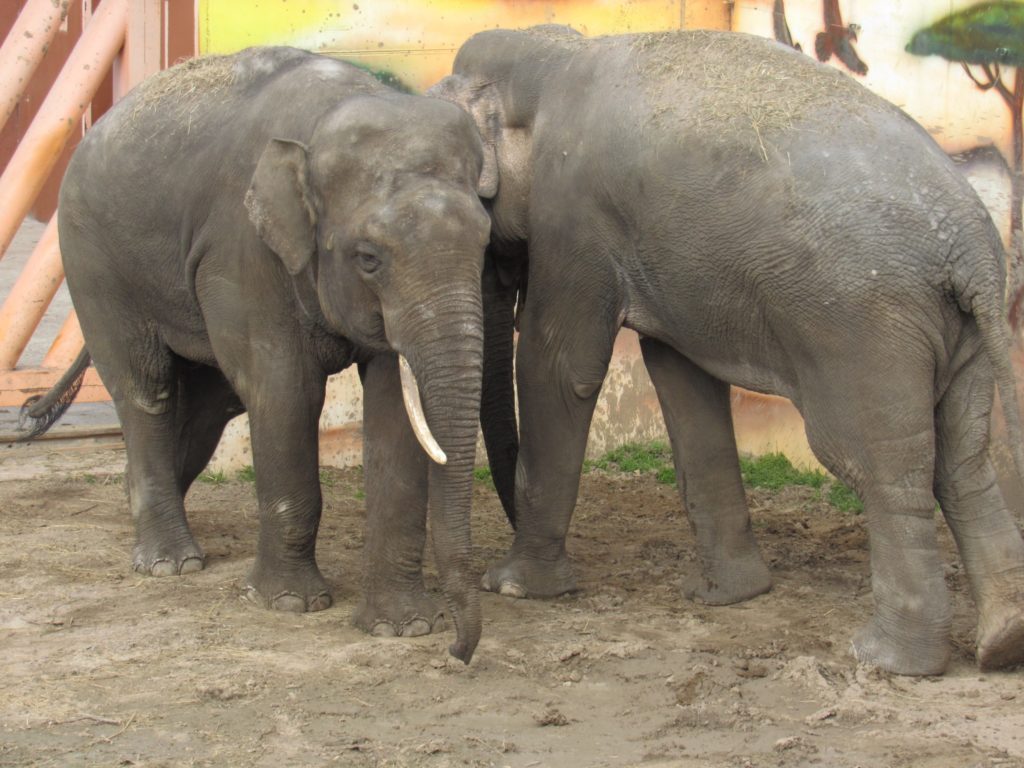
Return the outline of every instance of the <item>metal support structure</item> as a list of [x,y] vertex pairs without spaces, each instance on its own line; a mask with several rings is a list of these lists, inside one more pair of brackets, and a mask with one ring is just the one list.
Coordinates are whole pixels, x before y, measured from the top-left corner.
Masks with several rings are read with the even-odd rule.
[[23,8],[10,32],[0,48],[0,91],[0,129],[4,126],[15,110],[31,78],[67,16],[69,0],[55,3],[51,0],[30,0]]
[[116,77],[115,84],[115,98],[121,98],[133,87],[161,69],[163,64],[161,54],[163,38],[162,0],[133,0],[130,5],[127,22],[125,45],[123,54],[115,64]]
[[67,142],[79,125],[85,110],[124,43],[129,0],[105,0],[99,7],[72,53],[0,179],[0,257],[5,253],[18,228],[25,217]]
[[55,213],[11,290],[8,300],[0,308],[0,369],[14,369],[33,333],[46,312],[64,277],[57,237],[57,217]]
[[[93,9],[88,1],[83,8],[84,30],[0,178],[0,258],[5,253],[69,140],[90,121],[90,105],[108,72],[115,70],[115,99],[124,95],[130,88],[161,69],[165,8],[164,0],[104,0]],[[38,368],[17,368],[17,363],[64,278],[57,239],[57,219],[54,215],[0,310],[0,406],[19,405],[27,396],[49,389],[76,355],[83,343],[75,312],[71,312]],[[56,36],[72,0],[27,0],[0,52],[0,128],[18,104],[29,81]],[[77,400],[83,402],[110,400],[95,371],[90,368]]]

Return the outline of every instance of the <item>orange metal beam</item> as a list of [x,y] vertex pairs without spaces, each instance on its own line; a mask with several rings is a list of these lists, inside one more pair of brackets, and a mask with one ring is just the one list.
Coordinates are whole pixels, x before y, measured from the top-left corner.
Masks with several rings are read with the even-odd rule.
[[0,96],[0,130],[16,108],[31,78],[67,16],[69,0],[58,2],[51,0],[28,0],[0,48]]
[[122,70],[119,75],[119,85],[122,89],[118,96],[123,97],[127,91],[162,68],[161,50],[163,39],[162,0],[134,0],[131,4],[127,24],[127,31],[124,54],[120,63]]
[[17,363],[62,282],[64,275],[58,243],[57,228],[57,214],[51,219],[0,310],[0,369],[13,369]]
[[[30,396],[44,393],[52,387],[64,373],[64,369],[56,370],[38,368],[13,371],[0,371],[0,407],[18,407]],[[103,386],[95,369],[90,367],[86,373],[82,388],[75,399],[77,403],[92,402],[108,402],[112,399]]]
[[43,359],[42,367],[48,369],[63,369],[69,367],[85,343],[78,321],[76,312],[72,310],[62,327],[58,332],[50,348]]
[[99,7],[67,61],[53,87],[0,179],[0,256],[5,253],[14,235],[38,194],[64,146],[75,129],[124,42],[128,15],[128,0],[105,0]]

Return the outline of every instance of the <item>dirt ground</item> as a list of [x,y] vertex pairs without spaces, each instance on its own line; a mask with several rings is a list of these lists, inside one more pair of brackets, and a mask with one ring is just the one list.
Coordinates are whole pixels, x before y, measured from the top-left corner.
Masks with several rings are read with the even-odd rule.
[[[451,633],[410,640],[374,640],[349,627],[357,592],[364,508],[359,470],[325,470],[325,511],[319,547],[320,566],[335,589],[335,608],[301,617],[264,611],[240,600],[240,589],[253,557],[257,528],[252,484],[241,479],[197,484],[188,501],[194,530],[209,557],[206,571],[178,578],[140,578],[128,569],[132,532],[121,479],[48,454],[44,478],[0,480],[0,766],[517,766],[838,766],[1024,766],[1024,671],[980,674],[973,661],[974,610],[948,536],[943,535],[956,610],[954,663],[944,678],[907,679],[858,666],[847,652],[850,634],[871,612],[864,520],[826,505],[810,488],[749,492],[755,523],[776,580],[775,590],[746,604],[721,609],[695,605],[680,596],[680,582],[695,569],[691,536],[673,489],[646,477],[595,472],[585,475],[570,544],[583,592],[553,601],[516,601],[484,594],[484,638],[469,668],[445,656]],[[504,551],[511,537],[492,490],[480,483],[474,509],[474,538],[480,568]]]

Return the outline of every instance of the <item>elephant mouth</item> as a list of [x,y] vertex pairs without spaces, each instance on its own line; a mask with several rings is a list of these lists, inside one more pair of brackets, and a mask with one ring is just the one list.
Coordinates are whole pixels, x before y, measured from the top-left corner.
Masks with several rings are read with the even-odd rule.
[[417,381],[410,365],[403,355],[399,355],[399,365],[403,400],[408,417],[418,442],[430,458],[439,465],[446,465],[447,457],[432,434],[426,420]]

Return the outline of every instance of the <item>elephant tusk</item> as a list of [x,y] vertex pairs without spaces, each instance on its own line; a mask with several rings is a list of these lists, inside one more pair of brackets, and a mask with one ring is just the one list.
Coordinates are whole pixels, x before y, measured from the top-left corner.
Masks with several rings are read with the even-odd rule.
[[441,465],[447,464],[447,457],[431,433],[426,421],[419,392],[419,387],[411,368],[405,356],[399,355],[399,364],[403,398],[407,414],[416,437],[421,446],[432,460]]

